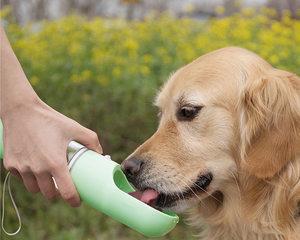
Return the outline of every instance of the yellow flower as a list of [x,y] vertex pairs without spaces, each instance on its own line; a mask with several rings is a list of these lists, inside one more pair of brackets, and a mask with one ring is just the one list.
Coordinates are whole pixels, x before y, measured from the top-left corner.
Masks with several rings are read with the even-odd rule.
[[102,75],[102,77],[100,74],[97,78],[97,82],[102,86],[107,86],[109,82],[109,80],[106,76]]
[[261,8],[262,15],[265,15],[267,17],[274,17],[278,14],[277,13],[276,9],[272,8],[265,7]]
[[152,60],[152,56],[149,54],[145,54],[143,57],[144,63],[150,63]]
[[80,44],[81,43],[75,42],[73,42],[71,41],[70,45],[68,50],[71,55],[76,55],[82,48]]
[[143,65],[143,66],[140,67],[140,69],[141,73],[145,76],[148,76],[150,74],[150,70],[148,66]]
[[[291,18],[290,13],[284,13],[281,19],[274,18],[276,12],[271,9],[264,9],[255,13],[252,8],[246,8],[241,13],[219,18],[211,18],[205,21],[199,21],[191,19],[175,19],[166,14],[159,18],[146,18],[142,21],[135,21],[129,22],[118,19],[108,19],[96,18],[89,20],[74,15],[55,21],[44,21],[37,30],[34,25],[20,26],[5,19],[7,32],[17,56],[28,72],[28,77],[34,86],[47,84],[46,80],[50,74],[56,79],[64,79],[72,84],[92,84],[93,78],[102,86],[116,84],[120,81],[127,81],[122,86],[130,85],[131,81],[135,81],[142,76],[150,76],[159,79],[165,79],[168,71],[172,71],[205,53],[219,48],[234,45],[250,49],[268,60],[277,67],[281,65],[286,69],[300,74],[299,66],[300,62],[300,20]],[[225,11],[223,7],[215,9],[220,15]],[[153,79],[153,84],[158,84]]]
[[7,5],[1,9],[0,14],[0,19],[4,19],[10,15],[12,11],[12,7],[8,5]]
[[242,10],[242,14],[247,17],[250,17],[254,15],[255,13],[255,9],[248,7],[243,9]]
[[91,78],[92,72],[89,70],[84,70],[81,74],[81,78],[84,80],[89,80]]
[[113,77],[117,78],[121,76],[121,69],[118,67],[114,67],[112,71],[112,73]]
[[38,77],[36,76],[32,76],[30,79],[31,84],[34,86],[36,86],[39,82],[40,81]]
[[124,44],[125,48],[126,48],[130,51],[136,51],[138,48],[138,44],[135,40],[131,39],[126,39],[128,40],[125,40]]
[[87,81],[91,79],[92,74],[90,70],[85,70],[83,71],[79,74],[78,75],[74,74],[71,76],[71,80],[75,83],[81,83]]
[[71,81],[75,83],[76,83],[80,82],[79,77],[78,75],[74,74],[71,76]]
[[220,15],[224,14],[225,10],[226,9],[222,6],[217,6],[215,9],[216,14]]
[[269,58],[271,63],[274,64],[278,64],[279,60],[279,57],[277,55],[273,55]]

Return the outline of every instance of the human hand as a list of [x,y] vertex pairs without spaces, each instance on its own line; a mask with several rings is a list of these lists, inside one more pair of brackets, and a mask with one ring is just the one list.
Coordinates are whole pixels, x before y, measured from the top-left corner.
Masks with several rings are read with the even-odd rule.
[[[1,116],[4,128],[4,167],[21,178],[28,191],[35,193],[41,191],[44,196],[50,200],[60,194],[62,198],[72,206],[76,207],[80,205],[80,199],[72,180],[68,168],[66,155],[67,147],[70,141],[74,140],[99,153],[102,153],[102,149],[98,139],[97,134],[51,108],[47,105],[37,98],[29,103],[20,104],[16,107],[6,112]],[[57,190],[53,181],[52,176],[55,180],[58,188]]]

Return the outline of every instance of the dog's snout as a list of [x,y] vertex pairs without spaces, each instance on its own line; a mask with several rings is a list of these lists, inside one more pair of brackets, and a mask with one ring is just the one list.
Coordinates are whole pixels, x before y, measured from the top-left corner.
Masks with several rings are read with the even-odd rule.
[[133,157],[126,160],[122,163],[122,169],[127,177],[131,177],[131,178],[137,175],[141,169],[142,166],[144,162],[143,161],[143,160]]

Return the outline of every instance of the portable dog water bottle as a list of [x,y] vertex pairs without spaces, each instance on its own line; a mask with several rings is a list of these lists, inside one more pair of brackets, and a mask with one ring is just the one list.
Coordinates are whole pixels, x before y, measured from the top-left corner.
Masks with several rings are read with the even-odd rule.
[[[71,175],[78,192],[83,201],[92,207],[148,237],[159,237],[165,235],[175,227],[179,220],[176,214],[169,212],[161,212],[142,202],[127,193],[135,191],[126,178],[119,164],[111,160],[109,156],[103,156],[72,140],[69,145],[67,150],[68,162]],[[3,156],[2,129],[2,124],[0,120],[0,160]]]

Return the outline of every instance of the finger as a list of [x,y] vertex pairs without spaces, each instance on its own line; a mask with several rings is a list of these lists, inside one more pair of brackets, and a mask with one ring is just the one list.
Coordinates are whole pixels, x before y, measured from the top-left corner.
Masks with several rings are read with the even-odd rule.
[[12,163],[16,162],[18,161],[11,160],[13,161],[8,161],[7,158],[4,158],[3,161],[4,168],[8,171],[14,176],[21,180],[22,181],[23,181],[21,176],[18,170],[16,169],[18,168],[13,167],[16,165]]
[[101,154],[103,153],[103,151],[97,135],[96,133],[91,130],[84,127],[80,126],[80,130],[77,136],[76,135],[76,140],[88,148],[97,152]]
[[23,181],[23,180],[19,172],[15,169],[10,169],[12,170],[9,170],[12,175],[16,177],[20,180]]
[[56,190],[54,182],[51,175],[48,173],[42,173],[44,174],[40,174],[36,175],[37,181],[39,187],[41,192],[42,192],[43,196],[49,200],[53,200],[58,194],[57,190]]
[[36,193],[40,191],[40,189],[38,185],[37,181],[34,175],[30,172],[25,172],[27,173],[22,173],[21,176],[24,184],[27,190],[32,193]]
[[53,173],[52,173],[58,188],[58,190],[62,198],[73,207],[79,207],[80,205],[80,199],[74,184],[73,183],[71,176],[67,167],[67,165],[66,164],[63,168],[58,170]]

